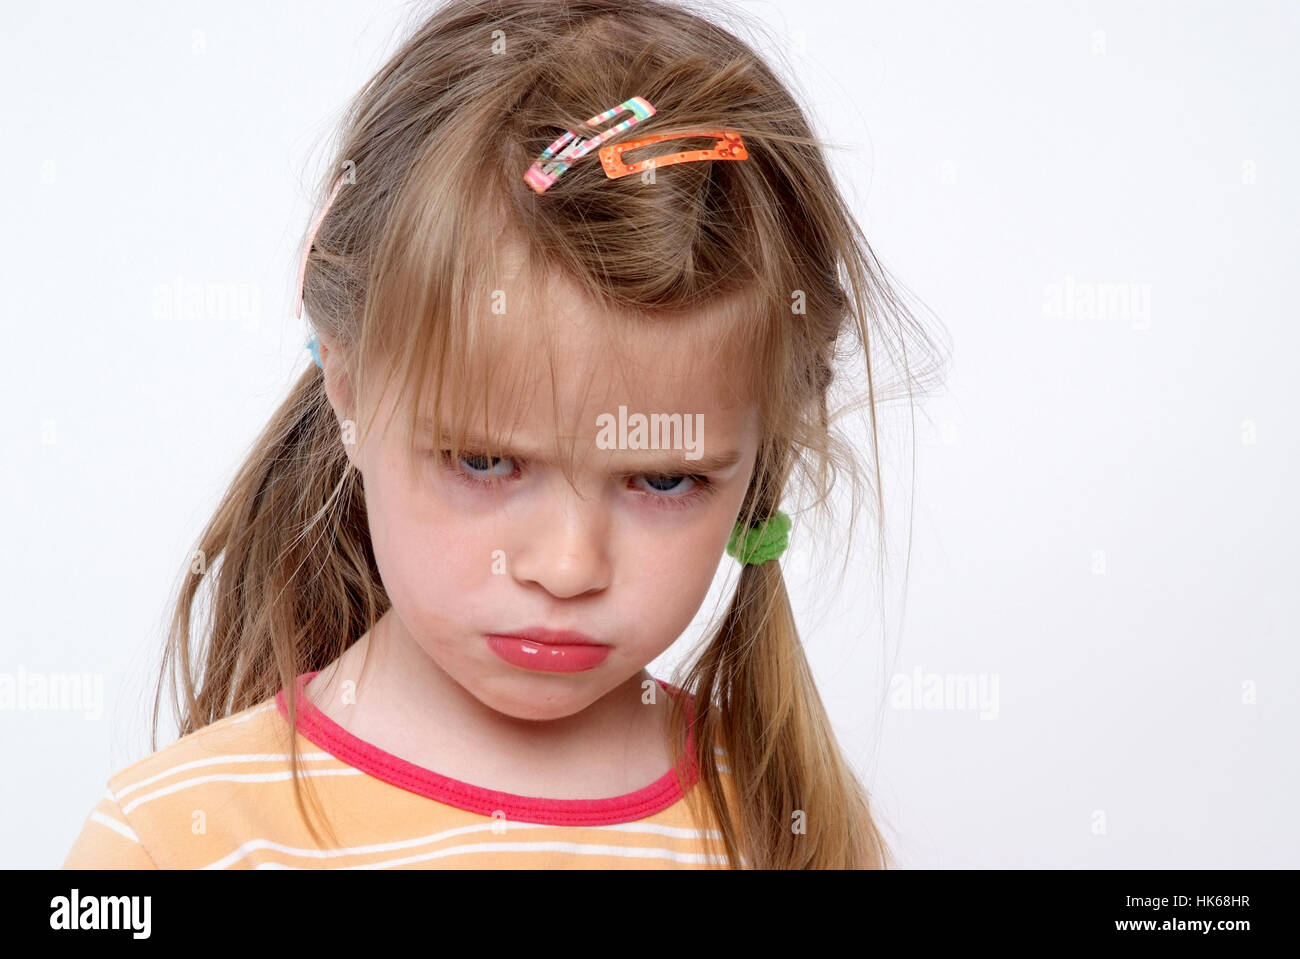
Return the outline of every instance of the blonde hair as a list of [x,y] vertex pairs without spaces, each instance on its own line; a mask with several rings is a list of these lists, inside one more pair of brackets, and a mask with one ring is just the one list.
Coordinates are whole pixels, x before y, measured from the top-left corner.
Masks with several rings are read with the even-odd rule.
[[[342,170],[348,178],[322,222],[307,264],[304,303],[317,330],[338,349],[347,379],[368,396],[372,371],[410,403],[412,438],[430,393],[438,434],[442,387],[461,398],[452,446],[458,451],[471,401],[502,389],[470,369],[471,358],[508,335],[487,322],[485,302],[510,264],[527,277],[563,276],[610,313],[609,335],[631,328],[673,336],[677,318],[703,315],[719,326],[718,350],[738,359],[735,385],[759,406],[763,435],[740,519],[746,523],[771,515],[797,478],[823,505],[837,474],[859,481],[856,453],[832,428],[827,398],[841,344],[865,357],[874,493],[881,495],[876,408],[898,397],[912,399],[943,365],[943,351],[902,306],[838,190],[802,109],[763,58],[723,25],[728,12],[660,0],[452,0],[435,8],[351,102],[334,162],[317,187],[322,200]],[[293,739],[297,675],[330,664],[390,608],[372,550],[361,483],[346,456],[320,369],[310,364],[256,442],[196,545],[208,564],[186,572],[179,589],[154,707],[154,749],[163,681],[170,671],[182,736],[285,690]],[[672,697],[673,756],[681,773],[687,722],[693,722],[698,785],[686,794],[696,821],[717,828],[729,866],[759,868],[884,868],[891,859],[863,789],[838,746],[803,651],[779,563],[744,566],[726,612],[673,680],[692,697]],[[594,155],[578,162],[541,196],[524,184],[523,171],[560,132],[635,94],[647,98],[659,112],[637,129],[654,133],[731,128],[740,132],[751,156],[745,162],[698,162],[659,168],[650,183],[636,176],[610,181]],[[211,592],[211,621],[203,627],[197,663],[191,655],[191,619],[202,583]],[[724,749],[736,796],[732,809],[719,775],[715,747]],[[305,820],[297,757],[291,749],[295,797]],[[800,809],[807,833],[790,828]]]

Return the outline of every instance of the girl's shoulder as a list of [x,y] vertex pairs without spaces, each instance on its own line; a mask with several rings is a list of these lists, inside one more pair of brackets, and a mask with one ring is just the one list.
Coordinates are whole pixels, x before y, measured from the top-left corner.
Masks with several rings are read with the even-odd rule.
[[123,796],[139,789],[160,777],[184,770],[195,769],[228,761],[232,755],[255,757],[285,744],[282,722],[276,707],[276,700],[272,698],[214,722],[180,738],[149,755],[123,768],[108,778],[108,787],[116,796]]
[[[272,698],[196,730],[111,775],[64,862],[63,868],[170,868],[168,863],[156,861],[158,848],[174,844],[179,829],[199,837],[207,831],[206,817],[223,803],[223,786],[254,778],[287,776],[289,761],[286,727]],[[176,816],[184,811],[184,823]]]

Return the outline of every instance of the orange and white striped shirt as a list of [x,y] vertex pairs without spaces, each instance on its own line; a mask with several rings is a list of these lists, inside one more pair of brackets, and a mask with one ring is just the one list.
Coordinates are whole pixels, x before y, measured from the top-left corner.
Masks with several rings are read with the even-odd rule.
[[[673,769],[644,788],[620,796],[588,800],[526,797],[477,787],[415,765],[358,738],[318,710],[302,692],[316,670],[299,675],[297,747],[301,757],[298,775],[309,778],[339,846],[322,848],[310,836],[294,802],[287,751],[288,721],[283,689],[274,698],[202,728],[113,775],[64,862],[64,869],[342,868],[666,869],[707,867],[727,864],[719,843],[708,848],[691,817]],[[725,790],[734,798],[724,756],[718,756]],[[693,763],[687,774],[688,789],[697,783]],[[677,689],[658,679],[675,696]]]

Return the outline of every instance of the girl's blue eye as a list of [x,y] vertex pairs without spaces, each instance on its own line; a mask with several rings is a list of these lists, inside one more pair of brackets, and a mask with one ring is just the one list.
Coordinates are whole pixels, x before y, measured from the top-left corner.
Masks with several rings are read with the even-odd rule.
[[[664,494],[672,494],[676,497],[689,494],[700,483],[697,478],[686,475],[658,475],[642,474],[650,486],[651,491]],[[675,486],[683,481],[688,481],[693,484],[683,493]],[[663,486],[655,485],[662,482]]]
[[[491,457],[484,455],[460,456],[460,462],[470,464],[471,475],[510,476],[513,470],[502,473],[491,472],[486,474],[477,471],[487,470],[491,471],[503,461],[509,461],[509,457]],[[488,462],[490,460],[497,460],[495,464]]]

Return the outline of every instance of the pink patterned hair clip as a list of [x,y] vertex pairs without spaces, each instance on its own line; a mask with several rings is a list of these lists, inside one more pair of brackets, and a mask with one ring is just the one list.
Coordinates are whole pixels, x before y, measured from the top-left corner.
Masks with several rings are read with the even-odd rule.
[[629,112],[634,115],[597,135],[584,140],[574,130],[569,130],[540,153],[523,176],[525,181],[538,194],[543,193],[577,160],[601,146],[605,142],[655,114],[656,108],[642,97],[634,96],[621,104],[587,119],[584,125],[592,128],[624,112]]

